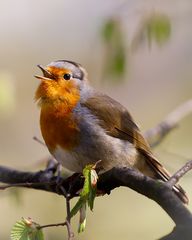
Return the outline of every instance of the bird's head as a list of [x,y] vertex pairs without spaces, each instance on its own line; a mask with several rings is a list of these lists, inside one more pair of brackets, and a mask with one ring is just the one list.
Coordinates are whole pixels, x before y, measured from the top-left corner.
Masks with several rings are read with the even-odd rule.
[[73,105],[77,103],[80,97],[80,91],[85,85],[87,81],[87,74],[85,70],[81,65],[71,61],[62,60],[52,62],[45,67],[38,65],[38,67],[43,71],[43,76],[36,75],[35,77],[41,80],[41,82],[36,92],[35,96],[35,100],[39,101],[40,105],[47,105],[57,103],[62,103],[62,102],[66,104]]

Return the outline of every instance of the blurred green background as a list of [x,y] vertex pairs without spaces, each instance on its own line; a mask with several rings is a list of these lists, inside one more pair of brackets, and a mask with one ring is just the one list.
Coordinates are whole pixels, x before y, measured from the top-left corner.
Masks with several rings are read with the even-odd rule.
[[[34,170],[43,166],[39,164],[48,156],[48,151],[32,139],[33,135],[41,138],[39,127],[39,111],[33,99],[39,81],[32,76],[38,73],[37,64],[45,65],[54,60],[63,59],[73,60],[80,63],[87,69],[91,83],[98,89],[118,100],[128,108],[143,131],[152,127],[160,121],[172,110],[192,96],[192,33],[191,29],[192,15],[192,0],[129,0],[125,1],[107,0],[90,1],[86,0],[41,0],[37,1],[23,0],[0,0],[0,51],[1,55],[0,68],[0,164],[14,167],[23,170]],[[157,204],[127,188],[121,188],[113,191],[111,195],[97,198],[95,204],[94,213],[88,213],[87,227],[84,233],[75,238],[80,239],[133,239],[156,239],[171,231],[173,223]],[[45,224],[63,221],[66,215],[64,198],[52,194],[33,190],[23,190],[19,191],[12,189],[0,192],[0,239],[9,239],[10,232],[14,223],[22,217],[30,217],[40,224]],[[192,129],[191,125],[192,115],[181,122],[180,128],[174,131],[154,150],[158,158],[173,173],[188,160],[192,158]],[[67,234],[65,228],[59,228],[45,229],[46,240],[57,239],[66,239]],[[191,187],[192,175],[190,173],[180,181],[192,200],[192,191]],[[73,226],[76,232],[78,218],[73,219]],[[188,207],[192,209],[191,202]]]

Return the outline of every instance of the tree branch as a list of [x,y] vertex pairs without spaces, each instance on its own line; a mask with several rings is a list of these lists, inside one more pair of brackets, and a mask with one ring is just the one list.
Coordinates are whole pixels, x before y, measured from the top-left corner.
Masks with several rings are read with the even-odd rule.
[[[44,170],[41,170],[37,172],[21,171],[14,169],[2,166],[0,166],[0,182],[5,183],[7,184],[5,185],[0,185],[0,189],[4,190],[4,189],[12,187],[23,187],[30,188],[38,190],[42,190],[54,193],[65,196],[65,195],[63,191],[62,187],[63,188],[68,192],[70,185],[71,177],[70,177],[66,179],[60,178],[60,182],[59,185],[57,180],[58,180],[57,176],[55,176],[55,171],[56,170],[47,168],[43,171]],[[73,192],[73,196],[77,196],[74,192],[76,188],[80,189],[81,188],[83,183],[83,179],[81,177],[77,183],[76,183],[72,192]],[[55,161],[51,162],[54,166],[55,162]],[[57,186],[60,186],[61,184],[62,188],[61,188]]]
[[192,169],[192,160],[188,162],[182,167],[173,175],[171,177],[167,183],[170,187],[172,187],[178,182],[180,178],[184,176],[186,173]]
[[[138,171],[134,169],[130,168],[120,168],[116,167],[105,173],[100,176],[98,182],[98,190],[104,192],[108,193],[115,188],[122,186],[128,187],[144,195],[158,203],[167,213],[175,223],[176,227],[172,233],[175,238],[163,238],[164,240],[168,239],[176,240],[180,238],[176,238],[177,234],[183,234],[183,231],[188,234],[192,234],[192,215],[186,207],[182,203],[178,197],[173,193],[169,185],[169,184],[158,181],[144,175]],[[32,188],[51,192],[56,193],[60,195],[64,195],[63,191],[58,191],[57,178],[50,173],[51,172],[47,173],[47,169],[44,171],[40,171],[36,173],[18,171],[4,167],[0,167],[0,180],[6,183],[13,183],[15,180],[17,184],[22,182],[29,183],[25,186],[28,188]],[[73,196],[77,196],[76,192],[82,188],[83,184],[83,180],[81,176],[77,176],[75,179],[75,183],[72,181],[73,188],[71,188],[71,180],[75,177],[71,177],[66,179],[61,179],[61,183],[62,187],[66,189],[67,193],[71,189],[70,194]],[[12,180],[10,182],[10,176],[13,176]],[[5,178],[2,177],[3,175],[7,177]],[[1,174],[2,170],[4,174]],[[51,182],[51,184],[47,183]]]
[[154,147],[158,145],[168,134],[172,130],[177,127],[180,121],[188,115],[192,113],[192,99],[190,100],[189,100],[178,107],[173,111],[161,122],[156,126],[146,131],[144,135],[145,137],[148,141],[151,147]]
[[192,223],[192,216],[188,209],[186,208],[177,196],[176,196],[167,183],[158,181],[144,175],[138,171],[134,169],[130,168],[118,168],[116,167],[107,172],[100,176],[98,184],[98,188],[108,192],[117,187],[123,186],[128,187],[149,198],[153,200],[159,204],[167,213],[175,223],[177,225],[184,225],[190,222]]

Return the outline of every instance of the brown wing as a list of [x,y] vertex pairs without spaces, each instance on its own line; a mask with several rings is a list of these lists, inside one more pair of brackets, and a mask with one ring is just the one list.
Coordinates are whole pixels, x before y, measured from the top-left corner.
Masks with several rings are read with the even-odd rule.
[[[150,147],[142,135],[138,127],[133,120],[131,116],[125,107],[124,107],[119,103],[106,95],[99,93],[95,93],[92,97],[88,98],[82,105],[87,107],[100,121],[100,125],[104,128],[109,135],[118,138],[131,142],[136,148],[139,152],[141,154],[145,157],[146,162],[150,167],[153,171],[157,178],[162,179],[160,180],[166,181],[170,178],[170,174],[168,172],[158,161],[153,155],[151,151]],[[178,185],[174,187],[174,191],[184,203],[188,203],[188,199],[186,195],[184,190]]]
[[150,148],[145,140],[141,134],[138,127],[133,120],[131,116],[125,107],[124,107],[119,103],[106,95],[105,95],[98,93],[92,97],[88,98],[86,102],[83,103],[83,105],[90,109],[93,114],[97,116],[100,121],[100,125],[106,130],[109,135],[118,138],[122,139],[127,140],[133,144],[136,146],[134,147],[140,148],[146,151],[146,152],[150,152]]

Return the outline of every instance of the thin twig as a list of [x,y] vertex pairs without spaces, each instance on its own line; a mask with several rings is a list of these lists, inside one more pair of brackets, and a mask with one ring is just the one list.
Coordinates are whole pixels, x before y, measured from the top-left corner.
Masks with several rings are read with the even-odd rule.
[[70,225],[71,215],[70,211],[71,213],[70,208],[70,196],[71,198],[70,194],[67,194],[66,198],[66,202],[67,216],[67,220],[69,223]]
[[74,232],[72,231],[71,222],[70,223],[71,219],[71,215],[70,204],[71,195],[68,193],[67,192],[63,187],[64,186],[60,185],[60,188],[63,193],[64,197],[65,195],[66,205],[67,216],[66,219],[66,224],[68,232],[68,240],[73,240],[74,238]]
[[66,220],[66,224],[68,232],[68,240],[74,240],[74,234],[72,230],[71,225],[68,221],[69,220]]
[[192,99],[190,100],[189,100],[178,107],[173,111],[161,122],[156,126],[155,127],[150,129],[145,132],[145,137],[148,141],[151,147],[155,147],[156,146],[166,137],[168,133],[176,127],[180,121],[188,115],[192,113]]
[[53,224],[50,224],[38,226],[38,229],[41,229],[50,227],[54,227],[57,226],[55,227],[60,226],[67,226],[66,220],[65,222]]
[[182,167],[174,174],[171,177],[166,183],[171,187],[173,187],[180,179],[182,177],[189,171],[192,169],[192,160],[188,162]]
[[46,185],[52,185],[56,183],[54,182],[39,182],[33,183],[27,182],[25,183],[20,183],[10,184],[0,185],[0,190],[4,190],[12,187],[32,187],[30,188]]
[[61,177],[62,167],[61,163],[58,162],[57,169],[57,176],[59,180]]
[[70,223],[66,220],[65,222],[53,224],[42,225],[37,227],[39,230],[44,228],[53,227],[65,226],[67,227],[68,235],[68,240],[74,240],[74,234],[71,227]]
[[68,233],[68,240],[70,240],[74,239],[74,232],[72,231],[71,222],[71,216],[70,201],[71,196],[72,195],[68,194],[66,196],[66,204],[67,216],[66,220]]
[[45,143],[35,136],[34,135],[33,140],[34,140],[41,144],[41,145],[46,146]]

